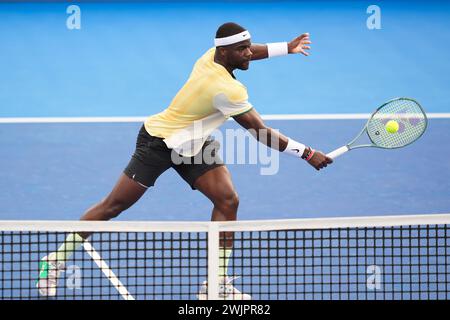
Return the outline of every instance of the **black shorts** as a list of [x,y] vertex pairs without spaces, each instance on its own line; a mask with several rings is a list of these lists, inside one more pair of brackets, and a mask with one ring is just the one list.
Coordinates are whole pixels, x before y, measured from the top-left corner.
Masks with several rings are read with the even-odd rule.
[[[143,125],[138,135],[136,145],[136,149],[131,159],[124,172],[127,176],[145,187],[154,186],[155,182],[159,176],[169,168],[174,168],[183,179],[194,189],[194,184],[197,178],[209,170],[224,165],[220,157],[218,156],[217,151],[221,146],[216,140],[207,140],[203,146],[201,151],[194,157],[179,157],[175,164],[172,159],[172,149],[168,149],[162,138],[151,136],[146,130]],[[205,152],[209,155],[206,157],[202,156]],[[183,159],[180,165],[180,159]]]

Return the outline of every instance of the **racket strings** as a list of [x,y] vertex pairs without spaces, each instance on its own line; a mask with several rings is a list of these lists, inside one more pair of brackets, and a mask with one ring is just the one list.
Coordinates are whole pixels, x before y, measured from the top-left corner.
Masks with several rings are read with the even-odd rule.
[[[393,100],[384,105],[373,114],[367,125],[367,132],[371,140],[376,146],[384,148],[396,148],[408,145],[419,138],[424,132],[427,126],[427,119],[425,113],[418,103],[413,100],[403,98],[399,99]],[[392,120],[398,122],[398,131],[394,133],[391,133],[386,130],[386,124]]]

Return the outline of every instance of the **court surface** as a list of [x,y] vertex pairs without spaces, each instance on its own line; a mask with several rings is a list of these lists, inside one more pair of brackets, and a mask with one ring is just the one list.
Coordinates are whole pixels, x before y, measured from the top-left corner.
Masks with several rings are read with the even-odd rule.
[[[164,109],[186,79],[196,59],[211,46],[214,32],[218,25],[226,21],[237,21],[250,29],[255,42],[288,40],[303,32],[310,32],[313,45],[311,57],[286,57],[252,63],[249,72],[238,72],[237,76],[248,88],[251,102],[260,113],[265,115],[308,114],[318,115],[370,113],[383,102],[398,96],[414,97],[431,114],[444,114],[443,118],[430,119],[428,131],[417,143],[400,150],[356,150],[341,157],[328,169],[317,172],[301,161],[281,154],[278,174],[264,176],[259,173],[264,164],[228,165],[240,198],[239,219],[260,219],[434,213],[448,212],[450,208],[450,119],[444,116],[450,112],[448,96],[450,17],[449,4],[431,1],[419,2],[381,1],[382,25],[381,30],[369,30],[366,25],[368,4],[357,1],[341,2],[249,2],[240,3],[219,2],[175,3],[80,3],[82,22],[80,31],[66,29],[67,4],[0,4],[0,34],[3,42],[0,57],[0,146],[1,150],[0,165],[0,219],[76,220],[89,207],[107,195],[130,158],[141,123],[11,123],[13,118],[68,117],[144,117]],[[211,205],[200,193],[192,191],[172,170],[163,175],[141,201],[117,219],[122,220],[210,220]],[[336,120],[269,120],[268,124],[289,136],[327,152],[347,142],[360,130],[365,120],[352,119]],[[231,120],[222,129],[238,127]]]

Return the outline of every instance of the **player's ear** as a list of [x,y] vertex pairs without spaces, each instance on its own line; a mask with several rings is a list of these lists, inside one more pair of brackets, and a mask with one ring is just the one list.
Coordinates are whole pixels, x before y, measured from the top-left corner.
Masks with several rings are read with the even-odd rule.
[[227,50],[223,47],[218,47],[217,50],[219,54],[220,57],[224,58],[226,56],[226,52]]

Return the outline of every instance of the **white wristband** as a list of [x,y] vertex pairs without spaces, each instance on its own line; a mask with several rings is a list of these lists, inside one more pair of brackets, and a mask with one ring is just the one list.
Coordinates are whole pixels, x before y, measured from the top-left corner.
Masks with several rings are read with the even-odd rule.
[[304,152],[306,148],[307,147],[303,144],[289,138],[288,139],[288,144],[286,148],[283,152],[300,158],[302,157]]
[[279,56],[287,55],[288,53],[288,46],[287,42],[279,42],[277,43],[269,43],[267,44],[268,52],[268,56],[269,58]]

